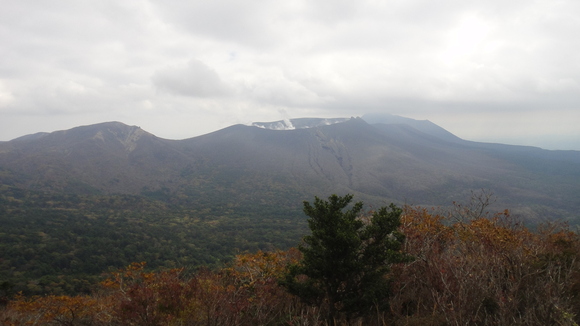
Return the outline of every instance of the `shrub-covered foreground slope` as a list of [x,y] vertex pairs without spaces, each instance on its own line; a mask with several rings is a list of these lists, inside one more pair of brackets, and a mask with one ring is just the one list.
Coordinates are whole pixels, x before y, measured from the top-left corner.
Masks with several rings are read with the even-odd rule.
[[[580,322],[580,237],[563,226],[551,225],[532,232],[506,212],[490,216],[458,207],[453,214],[442,216],[433,211],[408,207],[402,219],[401,232],[407,235],[403,251],[416,257],[413,262],[393,265],[389,277],[391,285],[386,304],[376,303],[387,309],[369,311],[367,316],[354,320],[339,317],[336,324],[379,325],[575,325]],[[14,297],[0,312],[0,321],[7,325],[305,325],[323,325],[324,304],[305,305],[284,291],[277,281],[285,272],[286,264],[300,260],[300,253],[293,249],[287,251],[261,252],[240,255],[228,266],[213,271],[204,269],[189,273],[182,268],[160,271],[147,271],[143,263],[134,263],[123,269],[111,273],[91,295],[74,296]]]

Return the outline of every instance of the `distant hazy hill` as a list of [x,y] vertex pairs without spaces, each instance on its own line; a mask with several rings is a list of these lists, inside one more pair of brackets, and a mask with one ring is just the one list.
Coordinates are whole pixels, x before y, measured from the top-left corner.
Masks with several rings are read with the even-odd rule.
[[310,200],[313,195],[326,196],[332,193],[355,193],[355,199],[377,204],[393,202],[419,205],[449,205],[455,200],[466,200],[471,190],[486,189],[498,196],[498,206],[520,213],[531,219],[560,217],[574,219],[579,217],[580,201],[577,196],[580,192],[580,151],[550,151],[537,148],[464,141],[431,122],[386,115],[369,115],[362,118],[342,119],[297,119],[266,123],[256,123],[252,126],[236,125],[205,135],[183,140],[168,140],[159,138],[137,127],[112,122],[74,128],[70,130],[26,136],[7,142],[0,142],[0,182],[4,185],[22,189],[61,193],[124,194],[143,195],[183,205],[230,207],[234,215],[237,209],[250,212],[253,204],[283,207],[299,207],[302,200]]

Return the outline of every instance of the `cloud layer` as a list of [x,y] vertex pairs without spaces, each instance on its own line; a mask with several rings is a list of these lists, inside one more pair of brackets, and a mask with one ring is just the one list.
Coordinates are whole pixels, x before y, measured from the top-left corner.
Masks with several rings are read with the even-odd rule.
[[0,140],[7,140],[28,133],[68,128],[78,125],[114,120],[137,125],[162,137],[184,139],[234,124],[283,119],[282,112],[292,118],[309,116],[324,117],[354,116],[379,111],[433,121],[462,138],[580,150],[580,42],[575,34],[580,28],[580,2],[574,1],[437,1],[341,1],[304,0],[280,2],[262,0],[166,1],[39,1],[6,0],[0,15]]

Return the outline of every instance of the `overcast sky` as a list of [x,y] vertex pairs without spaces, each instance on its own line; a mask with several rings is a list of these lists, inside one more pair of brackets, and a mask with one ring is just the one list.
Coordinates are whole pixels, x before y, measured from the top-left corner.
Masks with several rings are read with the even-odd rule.
[[351,117],[373,112],[384,112],[421,120],[428,119],[464,139],[536,146],[551,149],[580,149],[580,0],[494,0],[480,1],[458,0],[398,0],[394,1],[364,0],[206,0],[95,1],[71,0],[3,0],[0,12],[0,141],[40,131],[48,132],[107,121],[119,121],[142,128],[162,138],[183,139],[211,132],[234,124],[305,117]]

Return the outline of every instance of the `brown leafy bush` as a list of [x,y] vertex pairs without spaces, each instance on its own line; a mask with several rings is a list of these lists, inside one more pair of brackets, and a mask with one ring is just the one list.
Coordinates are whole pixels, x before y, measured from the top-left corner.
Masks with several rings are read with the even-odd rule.
[[430,316],[433,324],[462,325],[575,325],[578,321],[578,276],[580,252],[580,241],[577,234],[569,231],[562,225],[553,225],[534,233],[521,224],[506,211],[489,217],[481,214],[471,219],[460,220],[451,225],[450,219],[425,209],[407,208],[401,231],[407,235],[406,251],[418,258],[411,264],[397,266],[396,295],[392,301],[393,313],[402,324],[412,324],[414,320],[421,320],[425,324],[430,324],[424,320]]
[[61,325],[65,326],[80,325],[110,325],[112,320],[110,315],[111,305],[109,301],[95,296],[91,297],[87,296],[47,296],[45,297],[34,297],[30,298],[18,297],[8,305],[4,311],[1,321],[6,325],[16,326],[19,325]]

